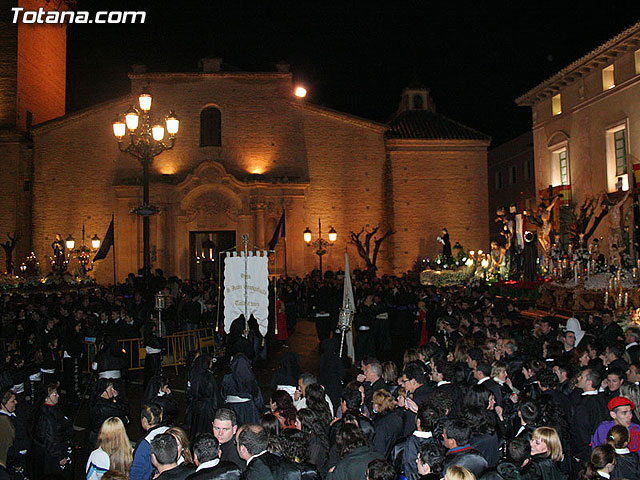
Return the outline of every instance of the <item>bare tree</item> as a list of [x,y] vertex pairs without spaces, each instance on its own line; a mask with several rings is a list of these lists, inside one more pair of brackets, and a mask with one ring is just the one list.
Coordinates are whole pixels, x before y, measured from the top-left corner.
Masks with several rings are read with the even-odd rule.
[[[395,233],[394,231],[390,229],[380,237],[376,238],[375,236],[381,227],[377,226],[369,230],[364,227],[357,233],[350,231],[350,243],[356,246],[359,255],[366,263],[366,269],[370,274],[375,275],[377,268],[377,259],[380,248],[382,244],[387,238]],[[374,244],[372,252],[371,245],[372,239]],[[364,239],[360,238],[364,232]]]

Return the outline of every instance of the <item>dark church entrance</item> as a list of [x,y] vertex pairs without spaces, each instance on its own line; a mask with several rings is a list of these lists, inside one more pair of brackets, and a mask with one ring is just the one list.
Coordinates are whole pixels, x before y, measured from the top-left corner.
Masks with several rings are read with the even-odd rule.
[[221,271],[220,261],[225,255],[219,256],[219,253],[231,249],[235,247],[236,234],[235,231],[190,231],[190,279],[194,281],[200,281],[204,279],[212,279],[218,282]]

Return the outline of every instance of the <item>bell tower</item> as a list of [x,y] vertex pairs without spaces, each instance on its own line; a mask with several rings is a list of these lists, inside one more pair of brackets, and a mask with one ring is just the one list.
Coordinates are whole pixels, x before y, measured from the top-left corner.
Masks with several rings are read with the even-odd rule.
[[[50,24],[26,23],[22,21],[24,12],[37,12],[40,7],[45,11],[66,10],[74,4],[69,0],[0,0],[0,150],[2,154],[2,168],[0,172],[0,242],[5,243],[9,235],[16,235],[16,243],[12,253],[13,274],[32,249],[32,214],[33,150],[29,132],[31,126],[65,115],[66,63],[66,24]],[[0,270],[5,270],[5,254],[4,249],[0,253]]]
[[415,110],[425,110],[435,112],[435,104],[430,94],[430,90],[425,86],[419,83],[412,83],[402,91],[401,99],[396,116],[406,111]]
[[41,7],[44,11],[59,10],[67,10],[72,2],[65,0],[2,0],[3,7],[0,12],[0,129],[13,129],[23,132],[28,131],[31,126],[65,114],[66,65],[66,24],[24,23],[21,18],[25,11],[37,11]]

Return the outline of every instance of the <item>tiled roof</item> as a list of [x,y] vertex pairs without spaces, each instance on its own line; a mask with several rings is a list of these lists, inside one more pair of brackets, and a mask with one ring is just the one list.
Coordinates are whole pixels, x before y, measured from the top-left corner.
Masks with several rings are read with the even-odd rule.
[[491,137],[435,112],[427,110],[408,110],[395,117],[388,123],[389,129],[386,133],[387,139],[432,139],[455,140],[483,140],[490,141]]

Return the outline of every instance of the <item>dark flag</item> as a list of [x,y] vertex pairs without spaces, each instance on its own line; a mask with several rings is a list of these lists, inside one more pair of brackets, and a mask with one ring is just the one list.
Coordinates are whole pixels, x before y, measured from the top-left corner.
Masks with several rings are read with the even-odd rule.
[[285,231],[285,213],[283,212],[281,217],[277,225],[271,240],[269,243],[269,250],[274,250],[280,238],[286,238]]
[[107,255],[109,251],[114,244],[114,220],[112,216],[112,219],[101,245],[93,260],[94,262],[100,260],[104,259]]

